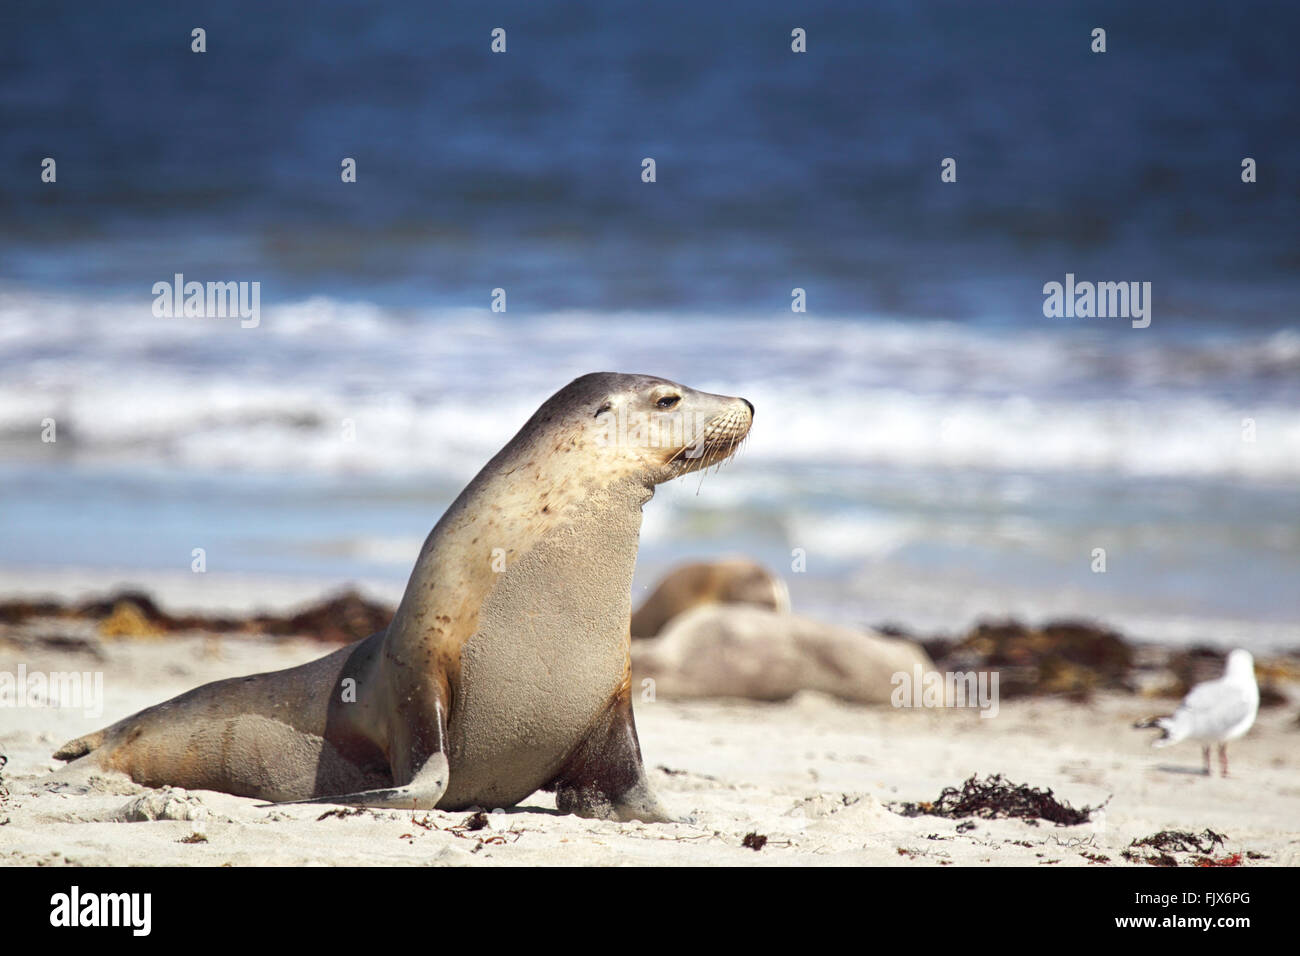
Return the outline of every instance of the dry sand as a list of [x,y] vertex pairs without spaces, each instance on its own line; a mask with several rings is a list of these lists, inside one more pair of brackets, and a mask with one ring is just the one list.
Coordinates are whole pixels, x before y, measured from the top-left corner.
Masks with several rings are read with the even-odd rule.
[[[77,622],[31,624],[0,640],[0,671],[102,671],[105,696],[102,716],[86,716],[79,708],[0,708],[0,749],[10,760],[2,772],[8,796],[0,797],[0,863],[11,865],[559,864],[917,865],[1126,865],[1121,854],[1133,839],[1165,829],[1218,830],[1229,842],[1215,856],[1241,853],[1247,865],[1296,865],[1300,861],[1300,731],[1293,706],[1265,711],[1245,739],[1231,745],[1232,778],[1199,776],[1200,752],[1194,744],[1153,752],[1149,734],[1128,726],[1163,705],[1134,696],[1099,696],[1091,705],[1054,700],[1003,701],[997,718],[982,718],[974,710],[903,710],[849,705],[807,692],[783,704],[660,701],[635,704],[646,764],[665,806],[685,822],[667,825],[604,823],[556,813],[550,796],[539,792],[520,807],[487,815],[487,827],[463,828],[471,813],[347,811],[320,819],[323,809],[304,807],[264,808],[260,801],[201,791],[153,791],[123,781],[101,781],[89,790],[49,788],[50,754],[60,743],[209,680],[290,666],[323,654],[330,648],[304,640],[182,636],[155,641],[100,641],[91,625]],[[1095,822],[1073,827],[995,819],[959,831],[959,820],[902,817],[886,808],[892,802],[930,800],[971,775],[997,772],[1018,783],[1050,788],[1075,807],[1110,802]],[[87,640],[80,648],[13,638],[14,633]],[[146,822],[118,822],[143,795]],[[751,831],[768,837],[758,852],[741,845]]]

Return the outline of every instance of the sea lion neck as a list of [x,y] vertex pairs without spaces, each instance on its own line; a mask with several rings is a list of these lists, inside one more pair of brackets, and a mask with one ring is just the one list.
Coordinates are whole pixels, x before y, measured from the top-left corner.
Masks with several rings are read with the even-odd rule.
[[536,461],[508,447],[483,469],[447,510],[426,539],[389,630],[390,653],[400,646],[422,646],[449,633],[472,634],[477,628],[477,613],[488,594],[531,554],[544,547],[553,572],[564,566],[576,575],[598,568],[614,591],[630,592],[643,506],[653,495],[653,485],[640,475],[622,476],[609,480],[598,474],[570,475],[557,468],[539,468]]

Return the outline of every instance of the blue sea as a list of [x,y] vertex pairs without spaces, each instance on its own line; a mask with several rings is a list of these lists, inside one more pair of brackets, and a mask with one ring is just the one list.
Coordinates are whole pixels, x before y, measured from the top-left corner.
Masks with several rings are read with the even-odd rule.
[[[527,4],[16,3],[0,13],[0,589],[43,571],[136,579],[190,568],[192,548],[204,547],[210,571],[400,585],[441,509],[551,392],[587,370],[645,371],[754,402],[753,436],[735,463],[664,486],[647,509],[637,591],[679,559],[744,552],[787,574],[796,608],[855,625],[893,621],[921,630],[959,629],[981,615],[1088,615],[1153,639],[1267,646],[1300,640],[1300,90],[1292,49],[1300,9],[1259,3]],[[260,320],[155,316],[153,287],[180,272],[187,280],[260,282]],[[1149,328],[1122,318],[1045,317],[1043,286],[1076,280],[1151,283]],[[941,160],[956,159],[957,182],[941,182]],[[793,28],[807,31],[807,53],[791,52]],[[43,158],[57,160],[57,182],[41,182]],[[1093,28],[1106,29],[1107,52],[1091,52]],[[356,160],[357,182],[340,181],[343,158]],[[206,30],[206,53],[191,52],[193,28]],[[1257,182],[1242,183],[1243,158],[1256,160]],[[506,30],[506,53],[489,49],[495,27]],[[492,312],[493,289],[506,290],[506,312]],[[807,311],[791,311],[793,289],[804,289]],[[791,572],[793,550],[806,552],[806,572]],[[655,183],[642,182],[643,159],[655,159]]]

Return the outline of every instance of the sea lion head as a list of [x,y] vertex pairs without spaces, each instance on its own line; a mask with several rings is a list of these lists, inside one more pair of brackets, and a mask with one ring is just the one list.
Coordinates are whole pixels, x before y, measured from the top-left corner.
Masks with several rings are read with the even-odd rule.
[[649,487],[667,480],[723,462],[733,455],[749,432],[754,412],[753,404],[742,398],[705,393],[656,376],[605,372],[583,375],[558,392],[539,409],[537,416],[567,438],[567,447],[583,449],[584,457],[599,462],[599,470],[613,481],[632,479]]

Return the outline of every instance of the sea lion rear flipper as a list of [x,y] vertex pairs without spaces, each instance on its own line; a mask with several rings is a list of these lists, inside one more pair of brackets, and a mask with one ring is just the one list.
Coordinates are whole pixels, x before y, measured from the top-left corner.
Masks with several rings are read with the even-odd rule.
[[107,730],[101,730],[64,743],[53,755],[54,758],[63,761],[73,761],[93,751],[102,744],[106,736]]
[[630,700],[630,686],[624,685],[607,712],[569,758],[563,771],[546,788],[555,790],[557,807],[560,811],[588,817],[626,821],[674,822],[653,794],[645,775]]

